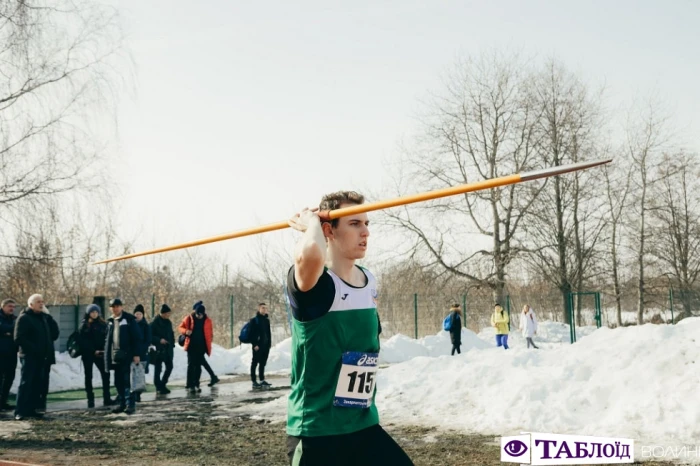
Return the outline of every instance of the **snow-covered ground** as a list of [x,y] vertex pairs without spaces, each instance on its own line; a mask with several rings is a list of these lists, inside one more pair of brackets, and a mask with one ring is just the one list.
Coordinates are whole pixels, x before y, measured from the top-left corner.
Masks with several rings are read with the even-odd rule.
[[[462,355],[449,356],[451,346],[447,332],[415,340],[399,334],[381,342],[380,364],[390,365],[379,370],[377,402],[383,422],[431,425],[484,434],[507,435],[528,431],[634,438],[638,445],[700,445],[700,318],[689,318],[674,326],[652,324],[614,329],[589,327],[577,328],[578,343],[569,345],[569,328],[562,323],[542,322],[535,340],[541,350],[528,349],[519,332],[511,332],[508,351],[495,347],[493,328],[477,334],[463,328]],[[216,346],[209,362],[217,373],[247,373],[251,358],[250,344],[229,350]],[[59,353],[51,377],[51,391],[83,388],[81,361]],[[272,348],[267,372],[288,373],[290,366],[290,342],[289,338]],[[186,373],[186,354],[177,346],[172,380],[184,380]],[[283,415],[286,405],[283,398],[259,406],[262,415]],[[93,382],[99,387],[98,375]]]

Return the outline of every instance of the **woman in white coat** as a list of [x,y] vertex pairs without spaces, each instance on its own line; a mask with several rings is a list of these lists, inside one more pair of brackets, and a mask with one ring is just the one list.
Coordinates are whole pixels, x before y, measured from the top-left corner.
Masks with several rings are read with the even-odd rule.
[[526,337],[528,348],[531,346],[538,350],[538,348],[534,343],[532,339],[534,335],[536,335],[538,325],[536,317],[533,310],[526,304],[523,308],[520,321],[520,329],[524,338]]

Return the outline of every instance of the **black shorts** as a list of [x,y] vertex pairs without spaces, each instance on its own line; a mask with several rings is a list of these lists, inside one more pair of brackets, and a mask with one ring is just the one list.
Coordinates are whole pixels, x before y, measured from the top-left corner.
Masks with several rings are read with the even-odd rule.
[[356,466],[412,466],[413,462],[402,449],[381,426],[376,425],[353,433],[340,435],[313,437],[302,437],[288,436],[287,445],[288,455],[291,466]]

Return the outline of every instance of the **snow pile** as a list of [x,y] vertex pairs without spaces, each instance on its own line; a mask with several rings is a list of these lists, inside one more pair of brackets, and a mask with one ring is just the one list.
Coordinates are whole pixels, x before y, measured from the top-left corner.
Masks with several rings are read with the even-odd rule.
[[379,372],[377,402],[384,421],[436,425],[485,434],[508,435],[528,431],[634,438],[642,444],[653,445],[676,444],[694,445],[700,437],[700,399],[697,394],[700,378],[700,318],[692,318],[673,326],[646,325],[612,330],[604,328],[592,332],[573,345],[557,345],[552,341],[544,341],[544,350],[527,349],[516,342],[523,337],[514,334],[513,348],[508,351],[498,348],[466,352],[459,356],[417,357],[406,363],[396,364]]

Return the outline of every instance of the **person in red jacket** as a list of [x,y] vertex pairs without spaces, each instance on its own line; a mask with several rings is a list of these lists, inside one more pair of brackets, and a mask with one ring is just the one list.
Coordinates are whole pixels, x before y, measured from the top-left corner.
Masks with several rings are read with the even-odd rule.
[[187,383],[186,388],[190,393],[201,392],[200,383],[201,371],[204,360],[205,354],[211,355],[211,351],[213,338],[213,326],[212,321],[206,314],[205,306],[200,302],[195,305],[195,311],[184,318],[179,327],[179,333],[186,336],[184,348],[188,355]]

